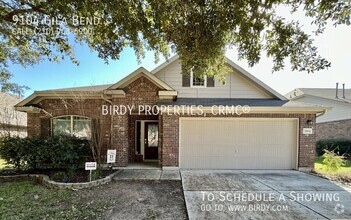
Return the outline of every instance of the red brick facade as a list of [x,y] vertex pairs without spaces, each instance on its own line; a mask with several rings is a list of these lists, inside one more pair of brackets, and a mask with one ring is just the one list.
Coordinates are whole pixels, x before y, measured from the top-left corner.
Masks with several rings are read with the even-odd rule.
[[[54,117],[66,115],[76,115],[88,117],[92,119],[100,119],[101,129],[104,136],[102,155],[106,155],[107,149],[117,149],[117,166],[127,166],[129,161],[134,161],[131,150],[134,144],[131,133],[134,133],[133,126],[135,126],[129,122],[133,118],[137,119],[137,117],[131,117],[128,115],[102,115],[102,105],[134,106],[137,112],[139,105],[156,105],[158,98],[158,92],[160,89],[145,77],[140,77],[140,78],[129,84],[124,90],[126,94],[124,98],[114,98],[110,100],[98,99],[48,99],[41,101],[37,106],[46,111],[39,114],[33,113],[28,113],[27,123],[28,125],[28,136],[45,136],[51,134],[50,119]],[[151,116],[153,119],[159,116]],[[143,118],[143,116],[138,117]]]
[[102,105],[109,104],[106,101],[98,99],[75,100],[71,99],[47,99],[42,101],[37,105],[46,111],[39,114],[35,113],[28,113],[27,120],[27,128],[28,136],[44,136],[51,135],[51,124],[50,119],[54,117],[68,115],[76,115],[88,117],[92,119],[100,119],[101,134],[103,135],[103,147],[102,151],[105,153],[110,142],[110,137],[111,117],[102,115],[101,112]]
[[316,136],[317,141],[323,139],[343,138],[351,139],[351,119],[346,119],[348,120],[343,120],[333,121],[321,123],[317,123],[316,127],[317,131],[317,138]]
[[[315,116],[314,114],[243,114],[239,116],[227,116],[230,117],[245,117],[252,118],[250,117],[263,118],[299,118],[299,139],[298,143],[299,147],[298,152],[298,167],[313,167],[316,153],[315,148],[316,141]],[[171,116],[164,115],[162,118],[163,135],[162,136],[162,166],[179,166],[179,137],[178,139],[179,131],[179,116]],[[313,135],[306,135],[302,134],[302,128],[313,128]],[[220,117],[218,116],[211,116],[207,113],[206,117]],[[312,125],[311,125],[306,122],[311,119]]]
[[[67,115],[77,115],[89,117],[93,119],[99,119],[103,136],[103,150],[102,155],[106,155],[106,149],[117,149],[117,166],[127,166],[129,162],[140,161],[140,155],[135,155],[135,120],[159,120],[159,162],[161,166],[168,167],[166,166],[177,167],[179,164],[179,116],[162,115],[150,116],[132,114],[130,115],[102,115],[102,105],[123,105],[134,106],[137,111],[139,105],[156,105],[158,100],[158,94],[159,88],[145,77],[141,77],[122,89],[127,93],[124,98],[113,98],[109,100],[101,99],[86,99],[82,100],[64,99],[47,99],[40,102],[37,107],[44,109],[46,113],[41,112],[40,114],[28,113],[28,136],[43,135],[50,135],[50,119],[53,117]],[[230,117],[253,117],[276,118],[299,118],[299,134],[298,167],[313,167],[315,155],[315,145],[316,139],[315,130],[315,114],[247,114],[239,116],[227,116]],[[312,127],[315,133],[308,136],[302,134],[302,128]],[[306,122],[311,119],[312,125]]]

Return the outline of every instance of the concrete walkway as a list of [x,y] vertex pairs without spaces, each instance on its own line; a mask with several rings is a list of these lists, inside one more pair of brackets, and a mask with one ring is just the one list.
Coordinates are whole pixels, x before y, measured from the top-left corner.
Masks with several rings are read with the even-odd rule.
[[113,180],[180,180],[180,174],[178,170],[171,170],[151,169],[125,169],[120,172],[114,176]]
[[345,188],[325,179],[308,174],[296,171],[222,171],[181,171],[182,182],[189,219],[300,219],[351,219],[351,192],[349,188]]

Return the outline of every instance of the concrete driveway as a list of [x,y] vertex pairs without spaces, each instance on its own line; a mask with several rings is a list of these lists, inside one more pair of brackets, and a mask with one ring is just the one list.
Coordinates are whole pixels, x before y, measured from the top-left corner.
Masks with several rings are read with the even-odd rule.
[[351,189],[340,186],[330,181],[319,177],[296,171],[191,171],[183,170],[181,174],[183,187],[188,214],[190,219],[351,219]]

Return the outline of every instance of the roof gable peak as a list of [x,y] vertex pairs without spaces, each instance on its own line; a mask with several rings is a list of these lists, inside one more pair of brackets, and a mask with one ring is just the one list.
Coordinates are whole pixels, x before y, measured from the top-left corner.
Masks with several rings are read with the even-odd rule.
[[173,91],[173,89],[164,82],[156,77],[143,67],[141,67],[136,70],[108,88],[106,90],[121,89],[125,87],[136,80],[137,79],[142,76],[144,76],[156,85],[162,89],[169,91]]

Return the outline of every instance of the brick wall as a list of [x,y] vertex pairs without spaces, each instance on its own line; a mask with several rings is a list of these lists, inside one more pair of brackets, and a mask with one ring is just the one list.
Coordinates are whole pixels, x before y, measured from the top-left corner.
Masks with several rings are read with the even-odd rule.
[[161,137],[162,147],[161,151],[162,157],[162,166],[176,166],[176,168],[179,164],[179,117],[174,115],[173,116],[169,115],[162,115],[161,118],[162,135]]
[[40,102],[37,106],[45,110],[45,112],[37,113],[28,113],[27,118],[27,128],[28,136],[44,136],[51,135],[51,119],[54,117],[68,115],[75,115],[88,117],[92,119],[100,119],[101,134],[103,138],[102,152],[105,157],[106,151],[109,145],[110,141],[110,136],[111,118],[109,115],[105,116],[102,115],[101,110],[103,104],[109,104],[106,101],[98,99],[75,100],[71,99],[48,99]]
[[[244,114],[240,116],[226,116],[229,117],[242,117],[283,118],[299,118],[299,141],[298,143],[299,153],[298,167],[314,167],[315,149],[315,145],[316,141],[315,134],[315,115],[311,114]],[[163,135],[162,136],[162,166],[179,166],[179,137],[178,139],[179,131],[179,116],[173,116],[163,115],[162,118]],[[312,135],[306,135],[302,134],[302,128],[313,128],[314,132]],[[224,117],[222,116],[215,116],[207,114],[207,117]],[[312,125],[307,124],[308,119],[312,121]]]
[[[298,156],[299,160],[298,167],[309,167],[313,168],[314,166],[314,162],[316,155],[316,123],[316,119],[315,115],[307,115],[301,114],[303,115],[299,115],[299,149]],[[306,135],[302,133],[303,128],[312,128],[313,130],[313,134],[311,135]],[[312,125],[308,124],[307,121],[311,119]]]
[[[135,120],[154,119],[159,119],[159,159],[162,166],[179,166],[179,116],[162,115],[158,116],[146,116],[123,115],[109,115],[103,116],[101,112],[102,105],[110,105],[110,103],[101,99],[74,100],[70,99],[48,99],[40,102],[38,106],[47,112],[38,114],[28,113],[28,136],[41,135],[47,135],[51,133],[50,128],[50,123],[46,123],[53,117],[65,115],[79,115],[97,119],[100,119],[102,133],[104,137],[102,155],[106,155],[106,149],[117,149],[117,166],[127,166],[129,162],[138,161],[135,151]],[[299,167],[313,167],[313,163],[315,155],[315,144],[316,138],[315,134],[307,136],[302,134],[302,128],[312,127],[315,132],[315,115],[311,114],[244,114],[236,117],[253,117],[276,118],[299,118]],[[124,88],[126,96],[122,98],[115,98],[111,99],[112,105],[134,106],[136,113],[139,105],[156,105],[158,98],[158,92],[160,89],[145,77],[142,76]],[[313,125],[307,124],[307,120],[311,120]],[[227,117],[234,117],[228,115]]]
[[[76,115],[88,117],[94,119],[100,119],[100,123],[103,136],[103,144],[102,155],[104,156],[103,160],[105,161],[106,153],[107,149],[117,149],[117,166],[127,166],[129,161],[134,161],[130,156],[131,149],[134,149],[133,135],[134,135],[133,125],[130,124],[129,115],[102,115],[102,105],[110,105],[110,103],[102,99],[82,99],[78,97],[77,99],[48,99],[41,101],[38,106],[46,111],[38,114],[28,113],[27,121],[28,127],[28,136],[45,136],[51,134],[50,125],[50,121],[52,117],[67,115]],[[126,91],[126,96],[122,98],[114,98],[110,100],[113,105],[135,106],[135,111],[138,111],[138,105],[155,105],[158,99],[158,92],[160,89],[145,77],[141,76],[122,90]],[[158,116],[154,116],[153,119],[158,118]]]
[[27,135],[30,136],[40,136],[41,134],[41,127],[39,114],[31,113],[27,113]]
[[[145,77],[142,76],[133,82],[123,89],[126,93],[125,98],[120,98],[113,101],[113,104],[117,105],[121,105],[121,104],[133,107],[135,114],[139,114],[139,105],[145,106],[148,105],[152,106],[157,104],[158,98],[158,91],[161,89],[158,87]],[[116,145],[116,149],[122,148],[121,154],[123,151],[123,158],[118,158],[122,166],[127,166],[128,162],[132,162],[137,161],[135,153],[135,120],[142,120],[146,119],[149,120],[158,119],[158,116],[140,115],[128,115],[126,121],[114,123],[115,126],[123,126],[127,129],[123,137],[125,140],[122,145],[120,143]],[[118,131],[114,131],[115,134]],[[114,145],[116,143],[111,143]]]
[[349,120],[342,120],[327,122],[321,123],[317,123],[316,127],[317,131],[317,138],[316,136],[317,141],[321,139],[340,138],[344,138],[351,139],[351,119],[347,119]]

